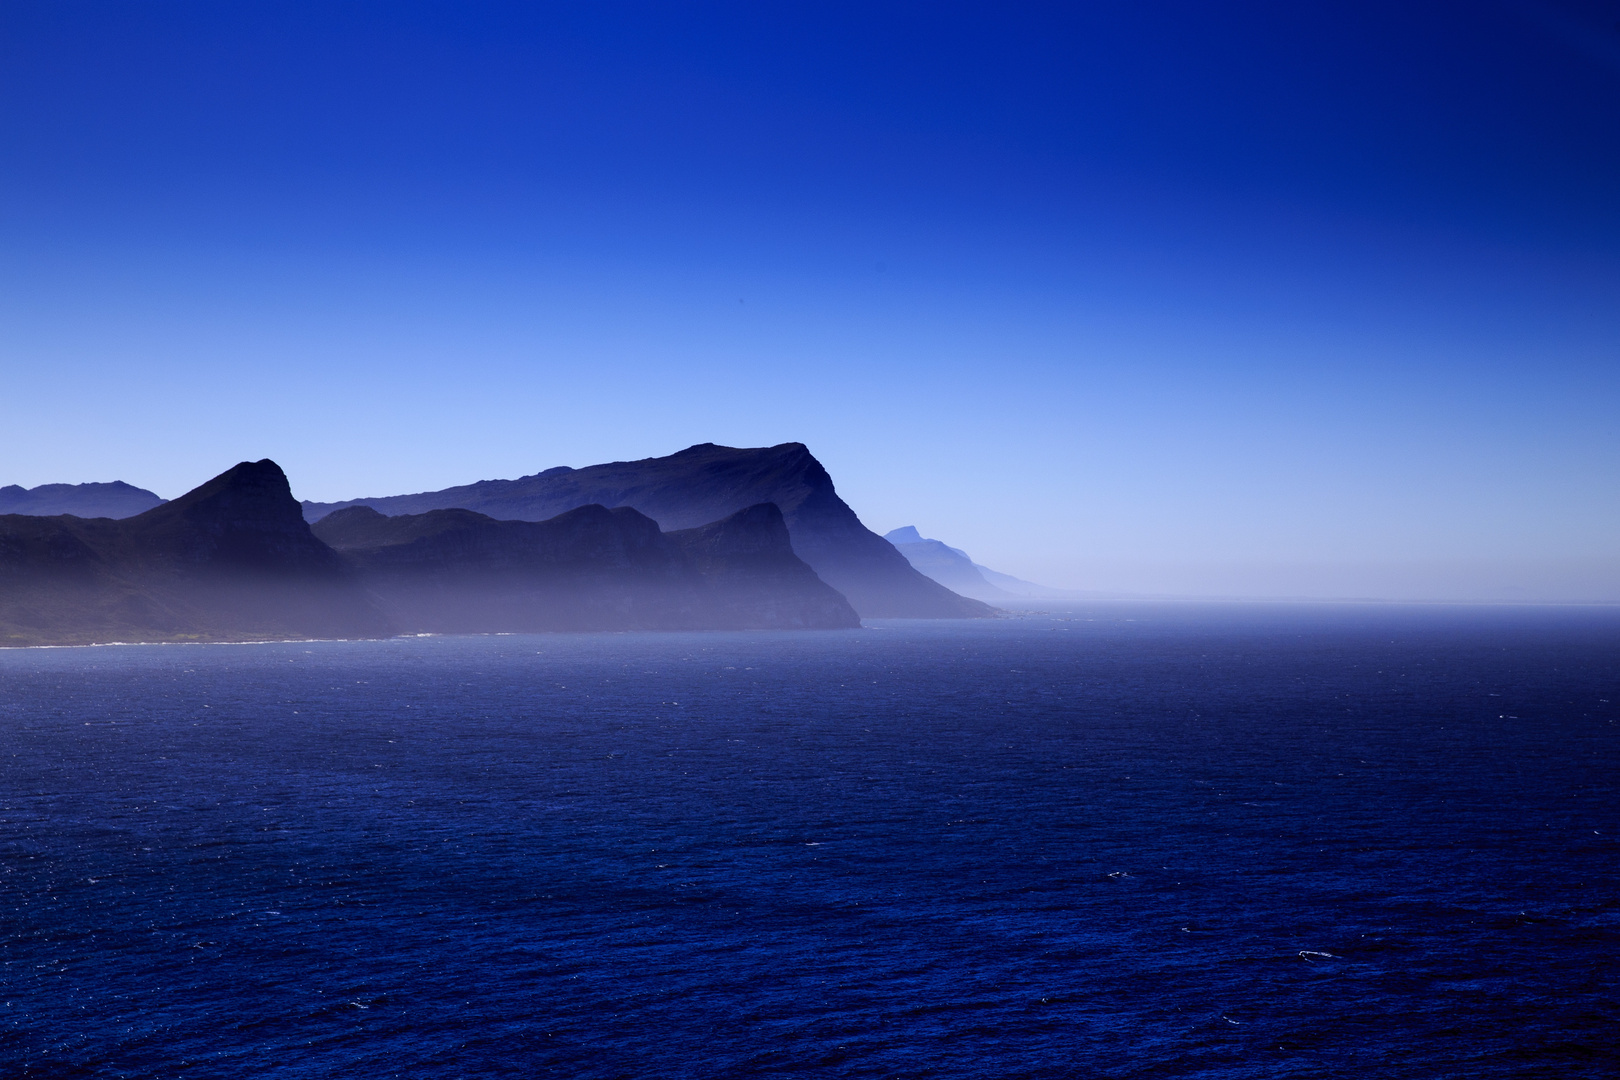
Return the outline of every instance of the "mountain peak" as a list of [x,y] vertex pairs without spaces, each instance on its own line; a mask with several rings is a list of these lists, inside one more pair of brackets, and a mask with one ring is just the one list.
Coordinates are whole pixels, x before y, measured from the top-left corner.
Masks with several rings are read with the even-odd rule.
[[241,462],[173,501],[140,515],[141,519],[226,515],[236,519],[287,522],[302,519],[301,507],[292,496],[288,479],[277,463],[267,458],[254,462]]
[[891,544],[914,543],[926,542],[915,527],[909,525],[895,529],[884,535],[884,539],[888,540]]
[[128,520],[130,524],[153,542],[190,562],[259,567],[264,569],[293,567],[336,569],[336,555],[313,536],[281,467],[268,458],[255,462],[242,462],[178,498]]

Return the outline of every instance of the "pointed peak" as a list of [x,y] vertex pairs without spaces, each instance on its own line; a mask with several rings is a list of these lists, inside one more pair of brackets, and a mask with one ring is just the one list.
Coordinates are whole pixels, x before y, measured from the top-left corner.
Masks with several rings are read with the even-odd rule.
[[290,485],[285,473],[273,460],[267,458],[254,462],[241,462],[175,500],[173,505],[192,504],[211,497],[231,492],[247,493],[251,492],[291,498]]
[[279,528],[303,528],[302,507],[292,496],[287,476],[273,460],[263,459],[256,462],[241,462],[176,499],[147,511],[130,520],[150,522],[200,518],[226,520],[236,523],[257,522]]

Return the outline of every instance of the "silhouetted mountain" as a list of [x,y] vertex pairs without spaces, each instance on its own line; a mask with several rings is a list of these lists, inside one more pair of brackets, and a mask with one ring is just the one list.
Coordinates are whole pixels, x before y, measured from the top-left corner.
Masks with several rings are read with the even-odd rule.
[[1098,594],[1049,588],[992,570],[975,562],[963,551],[937,540],[924,538],[913,525],[890,531],[884,536],[918,571],[963,595],[976,598],[988,603],[1003,604],[1039,599],[1056,600],[1088,598]]
[[846,600],[794,555],[781,513],[774,504],[757,505],[700,528],[663,534],[654,520],[626,506],[610,510],[594,503],[539,522],[500,520],[462,508],[388,517],[361,505],[337,511],[316,522],[314,532],[354,564],[377,600],[403,630],[418,632],[513,632],[570,629],[838,628],[859,626],[859,619]]
[[34,644],[126,640],[256,640],[292,637],[356,637],[387,633],[390,627],[334,551],[313,536],[279,466],[268,460],[240,464],[177,500],[125,519],[0,515],[0,644]]
[[980,617],[995,613],[988,605],[957,595],[913,569],[894,547],[866,528],[837,494],[825,469],[802,444],[790,443],[768,448],[738,449],[703,443],[670,456],[572,469],[563,466],[514,480],[492,480],[422,494],[303,504],[311,522],[346,507],[366,506],[386,514],[413,515],[457,507],[505,520],[543,521],[588,504],[635,509],[668,530],[682,530],[713,522],[756,504],[775,503],[783,515],[794,552],[865,617]]
[[669,534],[634,509],[585,506],[545,522],[499,521],[463,509],[389,518],[363,507],[341,511],[318,523],[342,554],[311,530],[279,467],[269,460],[239,465],[182,497],[125,520],[0,514],[0,645],[65,644],[113,641],[202,641],[381,636],[401,631],[484,632],[557,629],[691,629],[859,626],[854,609],[795,555],[780,511],[773,505],[751,506],[720,521]]
[[161,504],[165,501],[154,493],[120,481],[108,483],[49,484],[27,489],[14,485],[0,487],[0,515],[16,514],[42,516],[69,514],[82,518],[129,518]]

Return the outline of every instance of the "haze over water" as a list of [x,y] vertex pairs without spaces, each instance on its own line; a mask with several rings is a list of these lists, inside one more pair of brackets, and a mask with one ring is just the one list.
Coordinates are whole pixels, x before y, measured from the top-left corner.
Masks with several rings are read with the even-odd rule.
[[0,651],[1,1058],[10,1076],[513,1076],[1254,1077],[1609,1077],[1618,1061],[1620,620],[1609,610],[1102,604],[1010,620],[882,623],[851,632],[555,635]]

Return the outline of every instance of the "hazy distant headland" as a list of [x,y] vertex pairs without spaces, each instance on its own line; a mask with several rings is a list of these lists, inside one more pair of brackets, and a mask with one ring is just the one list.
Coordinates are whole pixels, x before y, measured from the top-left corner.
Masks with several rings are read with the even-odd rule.
[[1051,588],[996,571],[977,563],[964,551],[936,539],[923,538],[914,526],[904,526],[884,534],[884,538],[894,546],[916,570],[959,594],[993,604],[1026,604],[1032,601],[1058,601],[1094,598],[1099,594]]
[[[983,617],[996,609],[951,591],[913,568],[893,545],[865,528],[836,492],[826,471],[800,443],[757,450],[701,445],[668,457],[543,473],[418,495],[299,505],[282,470],[273,461],[244,462],[170,503],[126,485],[48,485],[54,515],[0,514],[0,645],[78,644],[113,641],[220,641],[555,630],[833,628],[858,626],[860,617]],[[155,505],[129,516],[88,512],[137,505],[133,492]]]

